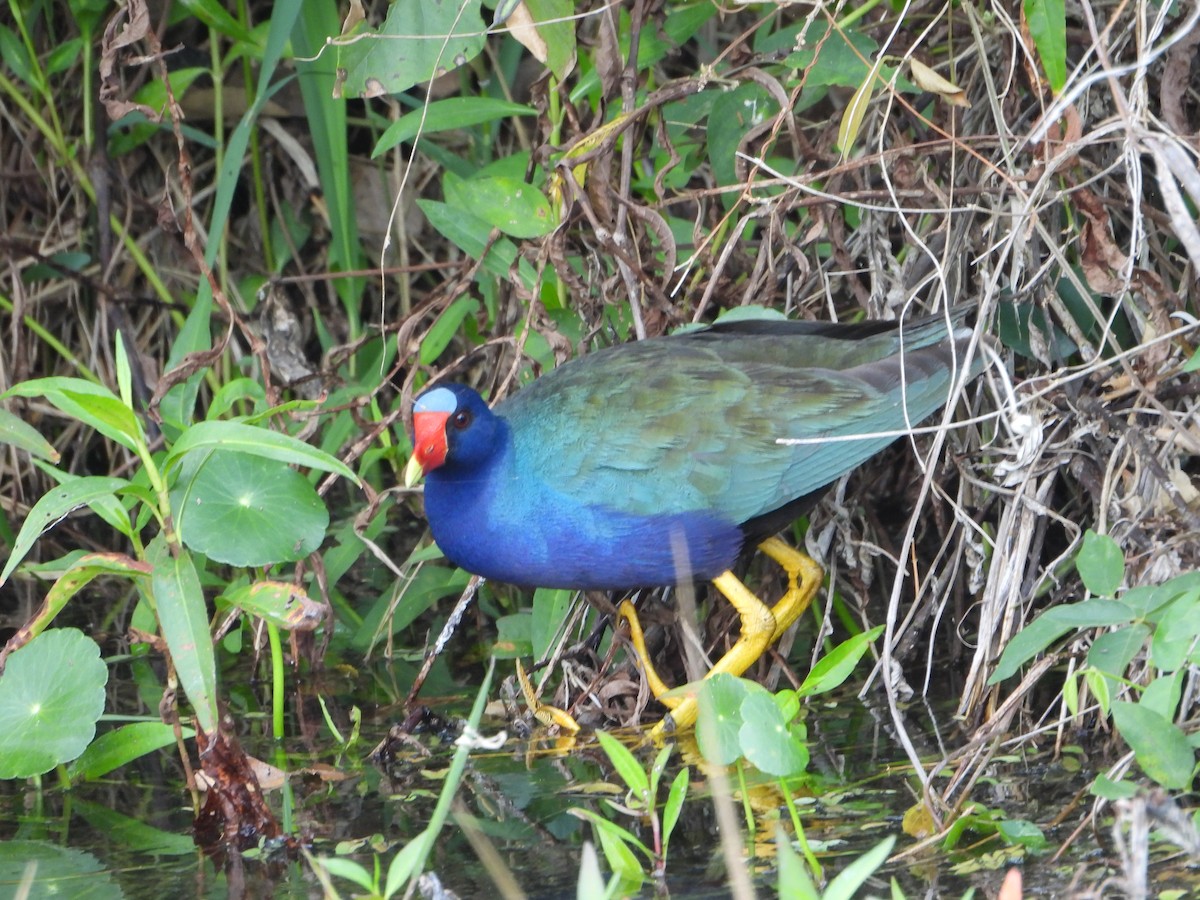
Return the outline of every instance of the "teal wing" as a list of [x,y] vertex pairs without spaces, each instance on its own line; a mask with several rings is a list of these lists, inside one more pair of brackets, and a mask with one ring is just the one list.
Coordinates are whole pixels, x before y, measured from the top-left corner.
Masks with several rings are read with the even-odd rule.
[[[639,515],[666,515],[703,509],[738,523],[758,517],[830,483],[893,441],[894,437],[828,442],[821,438],[900,430],[917,423],[945,403],[951,382],[956,342],[946,340],[946,325],[936,322],[924,330],[915,327],[902,355],[895,332],[883,329],[849,341],[806,330],[764,333],[719,329],[626,345],[572,362],[540,379],[495,410],[515,425],[514,463],[525,477],[537,477],[580,502]],[[777,443],[782,437],[816,442],[790,446]]]

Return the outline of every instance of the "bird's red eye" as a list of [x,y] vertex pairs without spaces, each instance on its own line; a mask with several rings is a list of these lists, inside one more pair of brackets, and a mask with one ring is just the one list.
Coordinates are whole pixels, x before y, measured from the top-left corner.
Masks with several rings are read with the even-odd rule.
[[455,412],[450,421],[455,429],[461,431],[467,428],[471,423],[473,418],[472,413],[468,410],[465,409]]

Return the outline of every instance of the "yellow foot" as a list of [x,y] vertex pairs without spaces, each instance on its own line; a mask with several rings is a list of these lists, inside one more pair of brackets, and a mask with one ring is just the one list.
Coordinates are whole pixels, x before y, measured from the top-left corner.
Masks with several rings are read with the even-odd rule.
[[[719,672],[740,676],[808,609],[824,577],[822,568],[806,555],[792,548],[779,538],[773,537],[762,542],[758,548],[778,563],[788,575],[789,585],[783,597],[770,609],[729,570],[713,579],[715,585],[734,607],[741,617],[741,633],[737,642],[706,674],[706,679]],[[652,730],[651,737],[661,739],[671,730],[686,730],[694,724],[699,709],[694,693],[684,697],[671,695],[649,660],[640,623],[633,605],[626,599],[618,607],[619,619],[628,624],[631,640],[651,690],[655,697],[670,709],[670,714]]]
[[519,660],[516,660],[516,666],[518,681],[527,704],[534,717],[545,726],[550,727],[556,726],[564,733],[574,735],[580,731],[580,726],[570,714],[563,710],[553,706],[542,704],[538,699],[529,678]]

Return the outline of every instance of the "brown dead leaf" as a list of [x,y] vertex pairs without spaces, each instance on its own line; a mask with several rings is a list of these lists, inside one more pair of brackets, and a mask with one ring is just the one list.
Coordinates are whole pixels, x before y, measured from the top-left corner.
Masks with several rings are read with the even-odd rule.
[[119,57],[122,50],[143,40],[150,31],[150,16],[145,0],[132,0],[114,14],[106,27],[102,42],[99,63],[100,84],[99,96],[111,121],[115,122],[134,111],[140,111],[152,121],[157,122],[161,120],[161,112],[146,105],[126,100],[121,97],[122,85],[118,72]]
[[539,32],[525,3],[521,1],[512,12],[506,22],[512,36],[528,50],[534,58],[545,65],[549,57],[549,50],[545,41]]
[[1115,243],[1111,235],[1111,226],[1108,214],[1102,202],[1091,190],[1084,188],[1076,191],[1072,196],[1075,205],[1085,217],[1081,235],[1082,241],[1081,262],[1088,285],[1097,292],[1111,295],[1119,293],[1128,285],[1121,273],[1129,260]]
[[910,66],[914,83],[923,90],[936,94],[952,106],[968,108],[972,105],[966,98],[964,90],[943,77],[934,70],[919,60],[911,59]]

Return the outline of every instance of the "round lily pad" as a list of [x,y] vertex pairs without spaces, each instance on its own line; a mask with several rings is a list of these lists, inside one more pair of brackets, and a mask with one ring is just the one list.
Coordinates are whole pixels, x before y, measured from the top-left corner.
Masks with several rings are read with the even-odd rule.
[[108,669],[101,659],[98,644],[76,628],[49,629],[9,657],[0,685],[0,778],[26,778],[44,773],[81,755],[94,737],[96,723],[103,712]]
[[188,482],[177,491],[175,499],[181,536],[186,545],[216,561],[240,567],[261,566],[300,559],[320,547],[330,520],[326,506],[308,481],[287,464],[255,455],[217,449],[209,454]]

